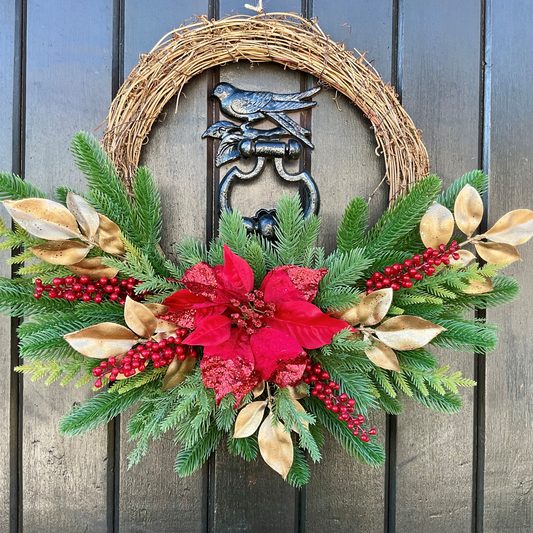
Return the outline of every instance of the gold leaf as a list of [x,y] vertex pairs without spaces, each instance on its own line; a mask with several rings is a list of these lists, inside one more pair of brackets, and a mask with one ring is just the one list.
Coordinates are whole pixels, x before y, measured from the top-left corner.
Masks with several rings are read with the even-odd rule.
[[115,255],[123,255],[125,252],[124,246],[121,237],[121,232],[119,226],[108,218],[101,214],[98,214],[100,220],[97,237],[100,248],[106,252]]
[[484,210],[482,199],[477,190],[468,183],[459,193],[456,199],[454,207],[455,220],[459,229],[470,238],[481,222]]
[[376,334],[380,340],[395,350],[403,351],[416,349],[426,345],[441,332],[446,329],[431,322],[416,316],[403,315],[394,317],[386,321],[375,330]]
[[470,283],[468,288],[462,291],[465,293],[468,294],[481,294],[491,292],[493,289],[493,284],[491,278],[485,277],[483,281],[473,280]]
[[123,354],[129,350],[138,340],[136,335],[126,327],[113,323],[106,322],[86,328],[64,336],[65,340],[70,344],[73,349],[86,356],[96,358],[103,358],[115,357]]
[[73,214],[83,233],[87,237],[92,241],[94,239],[100,223],[97,211],[82,197],[69,191],[66,198],[66,203],[69,211]]
[[61,265],[72,265],[78,263],[84,259],[90,250],[91,246],[78,241],[64,240],[56,240],[33,246],[29,248],[35,256],[44,261],[52,264]]
[[30,234],[43,239],[50,240],[61,240],[81,237],[77,222],[72,214],[62,205],[56,202],[50,200],[34,198],[30,198],[16,201],[4,201],[3,203],[14,220],[24,229]]
[[149,309],[155,316],[157,316],[165,314],[169,311],[169,307],[165,305],[156,303],[144,303],[143,305]]
[[157,319],[151,311],[144,305],[134,300],[127,296],[124,311],[125,320],[128,327],[141,337],[147,339],[153,335],[157,326]]
[[340,318],[353,326],[360,324],[369,326],[377,324],[383,320],[387,313],[392,302],[393,294],[393,289],[389,288],[374,291],[368,295],[364,296],[358,305],[342,314]]
[[164,334],[158,341],[169,336],[174,336],[178,326],[174,323],[168,321],[157,319],[157,324],[155,332],[159,334]]
[[263,422],[259,430],[258,437],[258,442],[260,451],[263,458],[268,465],[285,479],[293,463],[293,453],[294,453],[292,440],[289,433],[286,432],[283,424],[279,420],[276,426],[272,425],[273,420],[273,416],[271,412]]
[[110,278],[115,277],[120,270],[105,266],[102,262],[102,257],[92,257],[90,258],[86,258],[78,263],[66,266],[68,269],[78,276],[87,276],[92,280],[101,278],[102,277]]
[[399,372],[400,368],[398,360],[396,355],[392,348],[391,348],[383,342],[378,340],[374,340],[372,345],[366,348],[365,349],[365,353],[371,362],[372,361],[378,367]]
[[450,255],[450,264],[454,266],[465,267],[472,261],[476,259],[476,256],[471,252],[467,250],[462,249],[455,252],[459,254],[460,258],[457,260],[453,259]]
[[447,244],[452,237],[454,226],[454,218],[450,210],[435,201],[423,217],[420,223],[420,235],[423,243],[427,248],[438,249],[439,244]]
[[188,357],[185,360],[181,361],[176,357],[169,365],[163,381],[162,391],[166,391],[175,387],[185,380],[187,376],[191,373],[194,368],[196,363],[196,359]]
[[[296,399],[292,398],[291,399],[291,403],[292,403],[295,410],[296,411],[306,414],[306,412],[304,408]],[[296,433],[299,433],[299,428],[295,425],[293,425],[291,429]],[[309,428],[309,423],[306,421],[301,421],[304,426],[304,427]]]
[[288,386],[287,388],[292,397],[296,400],[302,399],[309,396],[307,392],[305,392],[303,388],[299,386]]
[[239,413],[236,419],[233,438],[245,438],[251,436],[257,430],[263,419],[265,409],[267,405],[267,401],[255,401],[246,405]]
[[524,209],[514,210],[501,217],[491,229],[485,233],[486,238],[495,242],[505,243],[516,246],[527,242],[533,235],[533,211]]
[[264,392],[265,388],[265,383],[266,382],[262,381],[252,390],[253,397],[256,398],[258,397]]
[[509,244],[496,242],[488,243],[480,242],[475,244],[476,250],[480,257],[489,263],[496,264],[502,264],[506,263],[508,264],[521,259],[519,252],[515,247]]

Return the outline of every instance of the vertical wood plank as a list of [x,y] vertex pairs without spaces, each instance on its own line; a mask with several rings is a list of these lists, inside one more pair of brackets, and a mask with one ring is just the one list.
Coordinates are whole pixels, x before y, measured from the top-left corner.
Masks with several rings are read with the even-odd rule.
[[[435,1],[405,0],[403,4],[404,29],[403,104],[415,123],[423,132],[423,139],[429,152],[432,171],[441,177],[445,187],[466,172],[478,167],[479,112],[480,4],[455,0],[443,4]],[[462,390],[464,405],[460,414],[452,416],[437,413],[410,402],[398,420],[397,453],[396,532],[424,531],[428,533],[440,531],[463,533],[470,529],[472,505],[473,390]],[[472,378],[474,355],[433,350],[442,365],[449,365],[455,370],[461,370],[466,377]]]
[[[67,185],[80,189],[84,188],[82,176],[76,169],[69,151],[71,136],[81,129],[90,130],[97,126],[105,115],[110,102],[111,82],[112,4],[104,0],[70,3],[54,0],[29,0],[28,8],[26,177],[49,194],[59,185]],[[33,383],[25,378],[23,422],[24,529],[26,533],[106,531],[106,429],[102,428],[86,436],[69,439],[59,435],[58,424],[60,417],[76,403],[91,395],[90,388],[76,389],[71,385],[60,391],[54,388],[47,389],[42,382]]]
[[[15,0],[0,2],[0,103],[0,168],[0,172],[10,172],[12,168],[12,153],[14,86],[14,68],[15,46],[19,45],[15,41]],[[0,317],[0,337],[2,341],[0,357],[0,371],[4,377],[9,376],[9,381],[0,389],[0,404],[5,414],[0,421],[0,434],[5,435],[0,444],[0,462],[3,466],[0,470],[0,531],[8,531],[10,520],[10,473],[17,474],[10,469],[10,460],[14,459],[10,452],[10,444],[17,439],[17,435],[9,432],[16,429],[16,425],[11,424],[13,418],[17,419],[17,413],[11,411],[16,408],[16,403],[10,405],[10,397],[13,384],[11,381],[19,379],[11,370],[11,319],[7,317]],[[0,277],[10,277],[10,268],[5,262],[9,256],[9,252],[1,252],[0,257]],[[11,222],[3,209],[1,216],[7,225]]]
[[[321,215],[323,220],[321,242],[329,252],[334,249],[336,232],[340,218],[349,200],[357,195],[368,199],[385,174],[384,161],[375,154],[376,143],[370,121],[344,97],[328,89],[317,96],[318,105],[312,114],[313,141],[316,147],[312,155],[312,172],[321,193]],[[385,468],[373,469],[355,462],[332,437],[327,437],[322,462],[312,467],[312,479],[306,490],[306,530],[310,533],[331,530],[342,532],[364,531],[377,533],[383,531],[385,480]],[[361,53],[368,51],[367,56],[386,82],[390,81],[391,67],[392,17],[392,2],[369,3],[362,1],[336,0],[334,7],[324,2],[314,2],[313,16],[317,16],[320,26],[335,41],[344,42],[347,49],[357,48]],[[388,187],[384,183],[370,203],[371,220],[375,221],[387,206]],[[385,414],[375,411],[368,420],[379,432],[381,443],[385,444]]]
[[[281,477],[267,466],[260,457],[252,463],[246,463],[243,459],[229,455],[224,441],[215,454],[212,531],[218,533],[228,533],[236,531],[293,531],[296,508],[295,490],[284,482]],[[284,70],[281,66],[268,64],[254,65],[253,70],[248,62],[240,62],[220,69],[220,80],[248,90],[263,90],[281,93],[296,92],[300,91],[300,77],[298,73]],[[232,201],[233,207],[247,216],[251,216],[261,207],[272,208],[284,192],[293,195],[298,192],[297,186],[284,183],[276,176],[269,164],[267,169],[259,178],[248,184],[238,184],[233,188]],[[270,0],[263,4],[266,11],[271,12],[277,11],[300,12],[300,2],[295,0],[286,1]],[[254,14],[243,8],[243,3],[236,0],[220,0],[220,14]],[[229,169],[228,164],[220,169],[220,177],[224,176]],[[245,168],[242,162],[238,162],[241,168]],[[293,119],[298,120],[298,116],[291,115]]]
[[[505,273],[516,278],[520,285],[521,292],[516,302],[501,308],[487,311],[487,319],[500,325],[499,345],[496,351],[486,356],[486,435],[484,514],[484,532],[491,533],[506,531],[525,533],[533,530],[533,441],[532,437],[533,417],[533,379],[531,346],[533,339],[530,305],[533,297],[531,282],[533,251],[531,242],[519,248],[524,262],[510,266]],[[533,36],[531,32],[533,13],[530,1],[522,0],[511,3],[498,0],[487,3],[492,5],[492,72],[490,150],[489,228],[507,211],[519,208],[533,208],[531,142],[533,123],[533,113],[530,102],[533,79],[533,67],[528,59],[533,51]]]
[[[187,235],[204,241],[206,234],[205,216],[207,201],[206,174],[207,147],[201,136],[207,125],[207,73],[193,79],[184,87],[176,113],[176,98],[169,102],[151,132],[142,153],[141,162],[153,172],[161,195],[164,220],[162,246],[169,259],[174,259],[174,246]],[[143,532],[168,533],[178,530],[194,533],[205,530],[205,498],[207,487],[207,470],[202,470],[183,480],[173,471],[175,458],[178,451],[170,433],[151,445],[148,456],[129,470],[127,456],[136,443],[129,443],[126,428],[131,411],[122,417],[120,440],[119,525],[120,533],[139,533]],[[124,69],[126,77],[137,63],[140,54],[148,53],[161,37],[194,15],[207,13],[208,1],[200,0],[179,4],[169,0],[159,0],[149,3],[139,0],[126,2],[124,25],[125,30],[124,49]]]

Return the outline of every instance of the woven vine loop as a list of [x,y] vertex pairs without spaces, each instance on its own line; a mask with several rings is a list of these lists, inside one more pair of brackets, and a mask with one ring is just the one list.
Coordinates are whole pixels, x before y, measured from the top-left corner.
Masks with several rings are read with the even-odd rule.
[[379,151],[384,154],[387,180],[390,186],[389,197],[391,201],[430,171],[428,157],[419,132],[399,102],[393,88],[385,84],[377,72],[359,52],[346,50],[343,45],[332,40],[321,29],[315,20],[311,21],[293,14],[272,13],[253,16],[240,15],[213,21],[204,16],[165,35],[148,55],[144,55],[125,81],[112,103],[107,119],[103,145],[127,185],[137,166],[143,144],[154,122],[172,97],[180,94],[185,84],[193,77],[212,67],[245,59],[251,63],[274,62],[291,69],[308,73],[317,78],[320,84],[337,90],[352,101],[372,123]]

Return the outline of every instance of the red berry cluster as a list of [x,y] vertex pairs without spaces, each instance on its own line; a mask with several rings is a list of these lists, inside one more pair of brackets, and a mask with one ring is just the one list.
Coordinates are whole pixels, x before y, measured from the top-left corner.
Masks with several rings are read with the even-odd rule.
[[120,280],[115,277],[110,279],[103,277],[96,281],[91,281],[86,275],[79,278],[69,276],[64,278],[54,278],[51,284],[43,285],[42,279],[36,279],[34,297],[40,299],[44,293],[50,298],[64,299],[71,301],[82,299],[85,302],[93,301],[96,303],[100,303],[105,300],[116,301],[122,305],[126,303],[126,297],[129,296],[134,299],[138,299],[140,297],[134,294],[134,287],[142,282],[130,277],[126,280]]
[[347,427],[353,431],[354,436],[358,436],[362,441],[367,442],[371,439],[369,435],[376,435],[376,430],[373,428],[368,430],[362,427],[365,420],[363,415],[352,416],[355,404],[355,400],[350,398],[344,393],[338,395],[333,392],[340,390],[340,384],[330,380],[330,375],[327,371],[323,371],[320,363],[313,364],[315,365],[307,364],[303,377],[303,382],[312,386],[311,394],[324,402],[327,409],[337,414],[339,420],[347,423]]
[[435,267],[443,264],[448,265],[450,262],[450,255],[455,261],[459,259],[457,242],[453,241],[447,250],[445,244],[439,245],[438,249],[427,248],[425,252],[421,255],[415,255],[410,259],[405,260],[403,264],[395,264],[384,269],[384,273],[375,272],[366,283],[367,290],[367,294],[374,292],[372,291],[389,287],[396,291],[400,290],[401,287],[406,288],[410,288],[414,285],[412,280],[419,281],[423,279],[424,275],[431,276],[435,273]]
[[190,346],[182,346],[183,339],[190,333],[187,329],[176,329],[175,336],[171,336],[158,342],[149,340],[144,344],[140,344],[134,349],[129,350],[125,356],[119,359],[112,357],[102,362],[92,370],[93,375],[98,378],[94,385],[99,389],[102,385],[102,377],[107,376],[110,381],[115,381],[120,374],[127,378],[145,370],[149,361],[152,361],[154,368],[162,367],[171,363],[176,357],[182,361],[188,357],[196,358],[198,352]]

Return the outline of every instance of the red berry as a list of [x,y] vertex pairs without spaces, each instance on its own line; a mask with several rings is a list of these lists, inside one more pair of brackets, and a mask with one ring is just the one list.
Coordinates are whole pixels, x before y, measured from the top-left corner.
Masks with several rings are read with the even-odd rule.
[[97,379],[95,383],[94,382],[94,386],[97,388],[100,388],[102,385],[102,381],[100,377],[99,379]]

